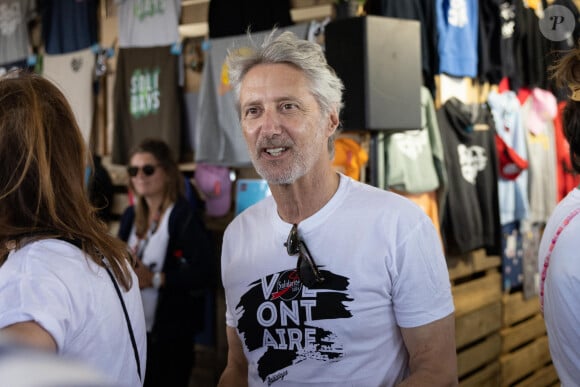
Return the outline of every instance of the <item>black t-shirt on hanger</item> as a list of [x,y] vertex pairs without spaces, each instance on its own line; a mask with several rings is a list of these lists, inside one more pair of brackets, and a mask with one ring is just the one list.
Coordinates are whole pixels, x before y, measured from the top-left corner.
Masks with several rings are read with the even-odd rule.
[[209,4],[208,17],[209,37],[214,38],[239,35],[245,34],[249,28],[251,32],[257,32],[271,29],[275,26],[280,27],[284,27],[294,24],[291,18],[290,9],[291,7],[290,0],[211,0]]

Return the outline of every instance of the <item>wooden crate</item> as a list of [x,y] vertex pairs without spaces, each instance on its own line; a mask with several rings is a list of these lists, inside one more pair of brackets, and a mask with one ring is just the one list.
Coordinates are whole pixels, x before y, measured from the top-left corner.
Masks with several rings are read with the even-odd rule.
[[460,255],[447,256],[446,259],[449,272],[450,280],[455,283],[459,280],[468,279],[482,272],[490,270],[497,271],[501,264],[500,258],[496,256],[487,256],[484,249],[478,249],[466,254]]
[[486,366],[479,370],[475,373],[469,376],[462,378],[459,383],[460,387],[497,387],[500,383],[500,367],[499,362],[495,361],[490,363]]
[[502,313],[501,312],[501,276],[498,269],[501,263],[499,257],[487,257],[484,250],[476,250],[467,254],[447,257],[447,261],[455,307],[456,344],[457,348],[458,373],[461,386],[495,386],[499,385],[500,369],[498,360],[501,350],[501,338],[500,334]]
[[558,383],[558,377],[551,362],[545,325],[539,310],[539,302],[537,297],[525,300],[521,291],[510,294],[505,294],[502,298],[502,316],[500,368],[501,376],[501,386],[532,386],[536,387],[551,386]]
[[531,375],[524,380],[518,383],[514,384],[514,386],[519,387],[526,387],[549,386],[560,386],[559,380],[555,369],[553,365],[550,364],[536,371]]

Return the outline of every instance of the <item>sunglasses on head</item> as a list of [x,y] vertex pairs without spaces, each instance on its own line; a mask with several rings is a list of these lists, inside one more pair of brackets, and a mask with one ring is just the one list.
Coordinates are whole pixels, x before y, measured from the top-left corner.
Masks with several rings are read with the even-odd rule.
[[287,253],[291,256],[298,255],[297,268],[297,272],[301,282],[310,289],[324,282],[325,278],[321,274],[310,253],[306,244],[300,237],[298,233],[297,224],[294,224],[289,234],[285,245],[287,249]]
[[142,170],[145,175],[146,176],[150,176],[154,174],[156,169],[156,166],[148,164],[141,167],[142,168],[135,166],[130,166],[126,169],[130,177],[136,177],[140,169]]

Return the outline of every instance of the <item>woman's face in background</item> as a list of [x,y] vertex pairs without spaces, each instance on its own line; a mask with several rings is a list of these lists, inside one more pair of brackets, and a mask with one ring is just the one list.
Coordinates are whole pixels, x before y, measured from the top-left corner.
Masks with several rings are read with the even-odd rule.
[[[144,153],[137,153],[132,156],[129,164],[129,168],[134,167],[138,168],[135,176],[130,176],[131,182],[136,194],[145,198],[150,197],[162,196],[165,192],[167,180],[167,175],[164,169],[159,164],[158,160],[150,153],[142,152]],[[149,175],[145,172],[151,172],[152,169],[153,173]]]

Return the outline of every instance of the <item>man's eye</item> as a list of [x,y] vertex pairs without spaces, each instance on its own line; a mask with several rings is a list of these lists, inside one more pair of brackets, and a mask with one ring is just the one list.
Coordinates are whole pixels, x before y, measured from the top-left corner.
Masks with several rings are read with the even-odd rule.
[[291,110],[295,108],[296,106],[295,104],[291,103],[286,103],[282,105],[282,110]]
[[250,108],[246,109],[246,116],[252,116],[258,114],[258,109],[254,107],[252,108]]

